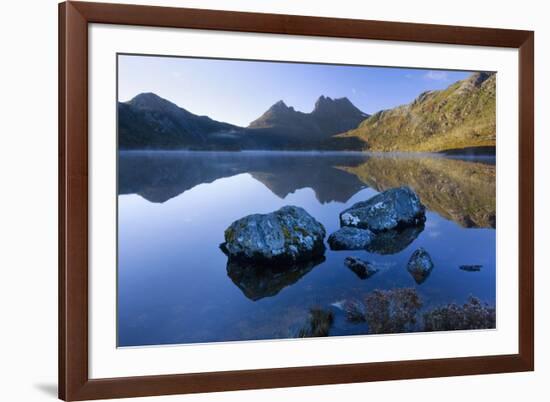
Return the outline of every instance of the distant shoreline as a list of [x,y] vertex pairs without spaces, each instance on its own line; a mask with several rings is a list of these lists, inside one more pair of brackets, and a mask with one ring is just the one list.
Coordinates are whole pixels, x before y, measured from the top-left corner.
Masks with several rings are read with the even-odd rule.
[[342,154],[387,157],[397,156],[418,157],[426,156],[437,157],[496,157],[496,146],[481,146],[479,147],[471,147],[441,151],[427,152],[403,151],[374,151],[318,150],[267,150],[263,149],[253,150],[218,150],[214,149],[210,150],[178,149],[118,149],[119,152],[128,153],[181,153],[210,154],[214,153],[225,154],[267,154],[271,155],[280,154],[312,155],[340,155]]
[[479,146],[475,147],[470,147],[441,151],[439,152],[446,155],[459,156],[496,156],[496,146]]

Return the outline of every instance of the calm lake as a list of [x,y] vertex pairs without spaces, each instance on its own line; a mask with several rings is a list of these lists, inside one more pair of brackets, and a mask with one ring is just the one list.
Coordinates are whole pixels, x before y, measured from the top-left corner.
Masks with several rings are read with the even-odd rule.
[[[494,307],[496,290],[495,197],[495,157],[450,158],[434,155],[371,155],[354,153],[244,152],[152,152],[120,151],[119,156],[118,209],[118,346],[131,346],[267,339],[294,337],[307,321],[309,309],[318,306],[333,310],[335,319],[329,335],[365,334],[365,325],[347,322],[341,307],[346,301],[359,299],[373,289],[416,288],[426,310],[453,302],[462,304],[472,295]],[[381,191],[406,184],[416,192],[427,209],[424,230],[408,231],[398,243],[383,245],[373,251],[326,251],[324,261],[287,273],[236,276],[228,274],[226,255],[218,247],[224,240],[224,230],[234,221],[249,214],[271,212],[285,205],[299,205],[326,227],[327,235],[339,229],[339,212],[357,202],[367,199]],[[409,257],[420,246],[430,253],[435,266],[428,278],[418,283],[405,268]],[[356,256],[374,263],[380,271],[367,279],[362,279],[342,263],[347,256]],[[459,266],[472,264],[483,265],[479,272],[462,271]]]

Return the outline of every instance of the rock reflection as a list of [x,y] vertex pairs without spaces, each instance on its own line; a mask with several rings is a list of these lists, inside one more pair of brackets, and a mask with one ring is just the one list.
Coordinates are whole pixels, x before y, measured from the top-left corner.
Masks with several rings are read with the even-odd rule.
[[308,273],[315,267],[325,261],[325,257],[321,257],[316,259],[282,266],[274,266],[250,263],[229,259],[227,265],[227,274],[236,286],[242,291],[245,296],[251,300],[256,301],[266,297],[271,297],[276,295],[283,289],[295,283]]
[[409,272],[416,283],[416,284],[420,285],[426,281],[430,275],[432,271],[409,271]]
[[420,234],[424,229],[424,224],[399,230],[391,230],[378,233],[368,245],[367,244],[366,250],[372,253],[375,253],[383,255],[395,254],[403,250],[411,244]]

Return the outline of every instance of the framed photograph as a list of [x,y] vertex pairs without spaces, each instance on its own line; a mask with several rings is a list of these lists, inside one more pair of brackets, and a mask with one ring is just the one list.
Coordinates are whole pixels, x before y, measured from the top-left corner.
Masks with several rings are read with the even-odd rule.
[[59,9],[59,397],[64,401],[525,371],[534,369],[533,261],[534,197],[534,32],[526,31],[97,3],[64,2]]

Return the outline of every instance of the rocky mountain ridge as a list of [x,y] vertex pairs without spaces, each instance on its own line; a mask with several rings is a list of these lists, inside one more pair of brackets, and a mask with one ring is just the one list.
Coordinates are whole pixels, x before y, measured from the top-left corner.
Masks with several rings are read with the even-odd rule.
[[365,144],[364,149],[372,151],[392,151],[435,152],[477,147],[494,147],[496,143],[496,73],[479,72],[453,84],[443,90],[423,92],[411,103],[376,113],[365,120],[356,128],[338,136],[342,138],[357,138]]
[[319,96],[311,113],[299,112],[281,100],[272,105],[268,110],[246,127],[242,127],[214,120],[207,116],[196,115],[153,93],[142,93],[127,102],[118,102],[118,125],[119,145],[120,149],[179,149],[202,150],[326,150],[435,152],[471,149],[494,149],[496,142],[496,73],[478,72],[441,90],[425,91],[410,103],[369,115],[361,111],[347,98]]

